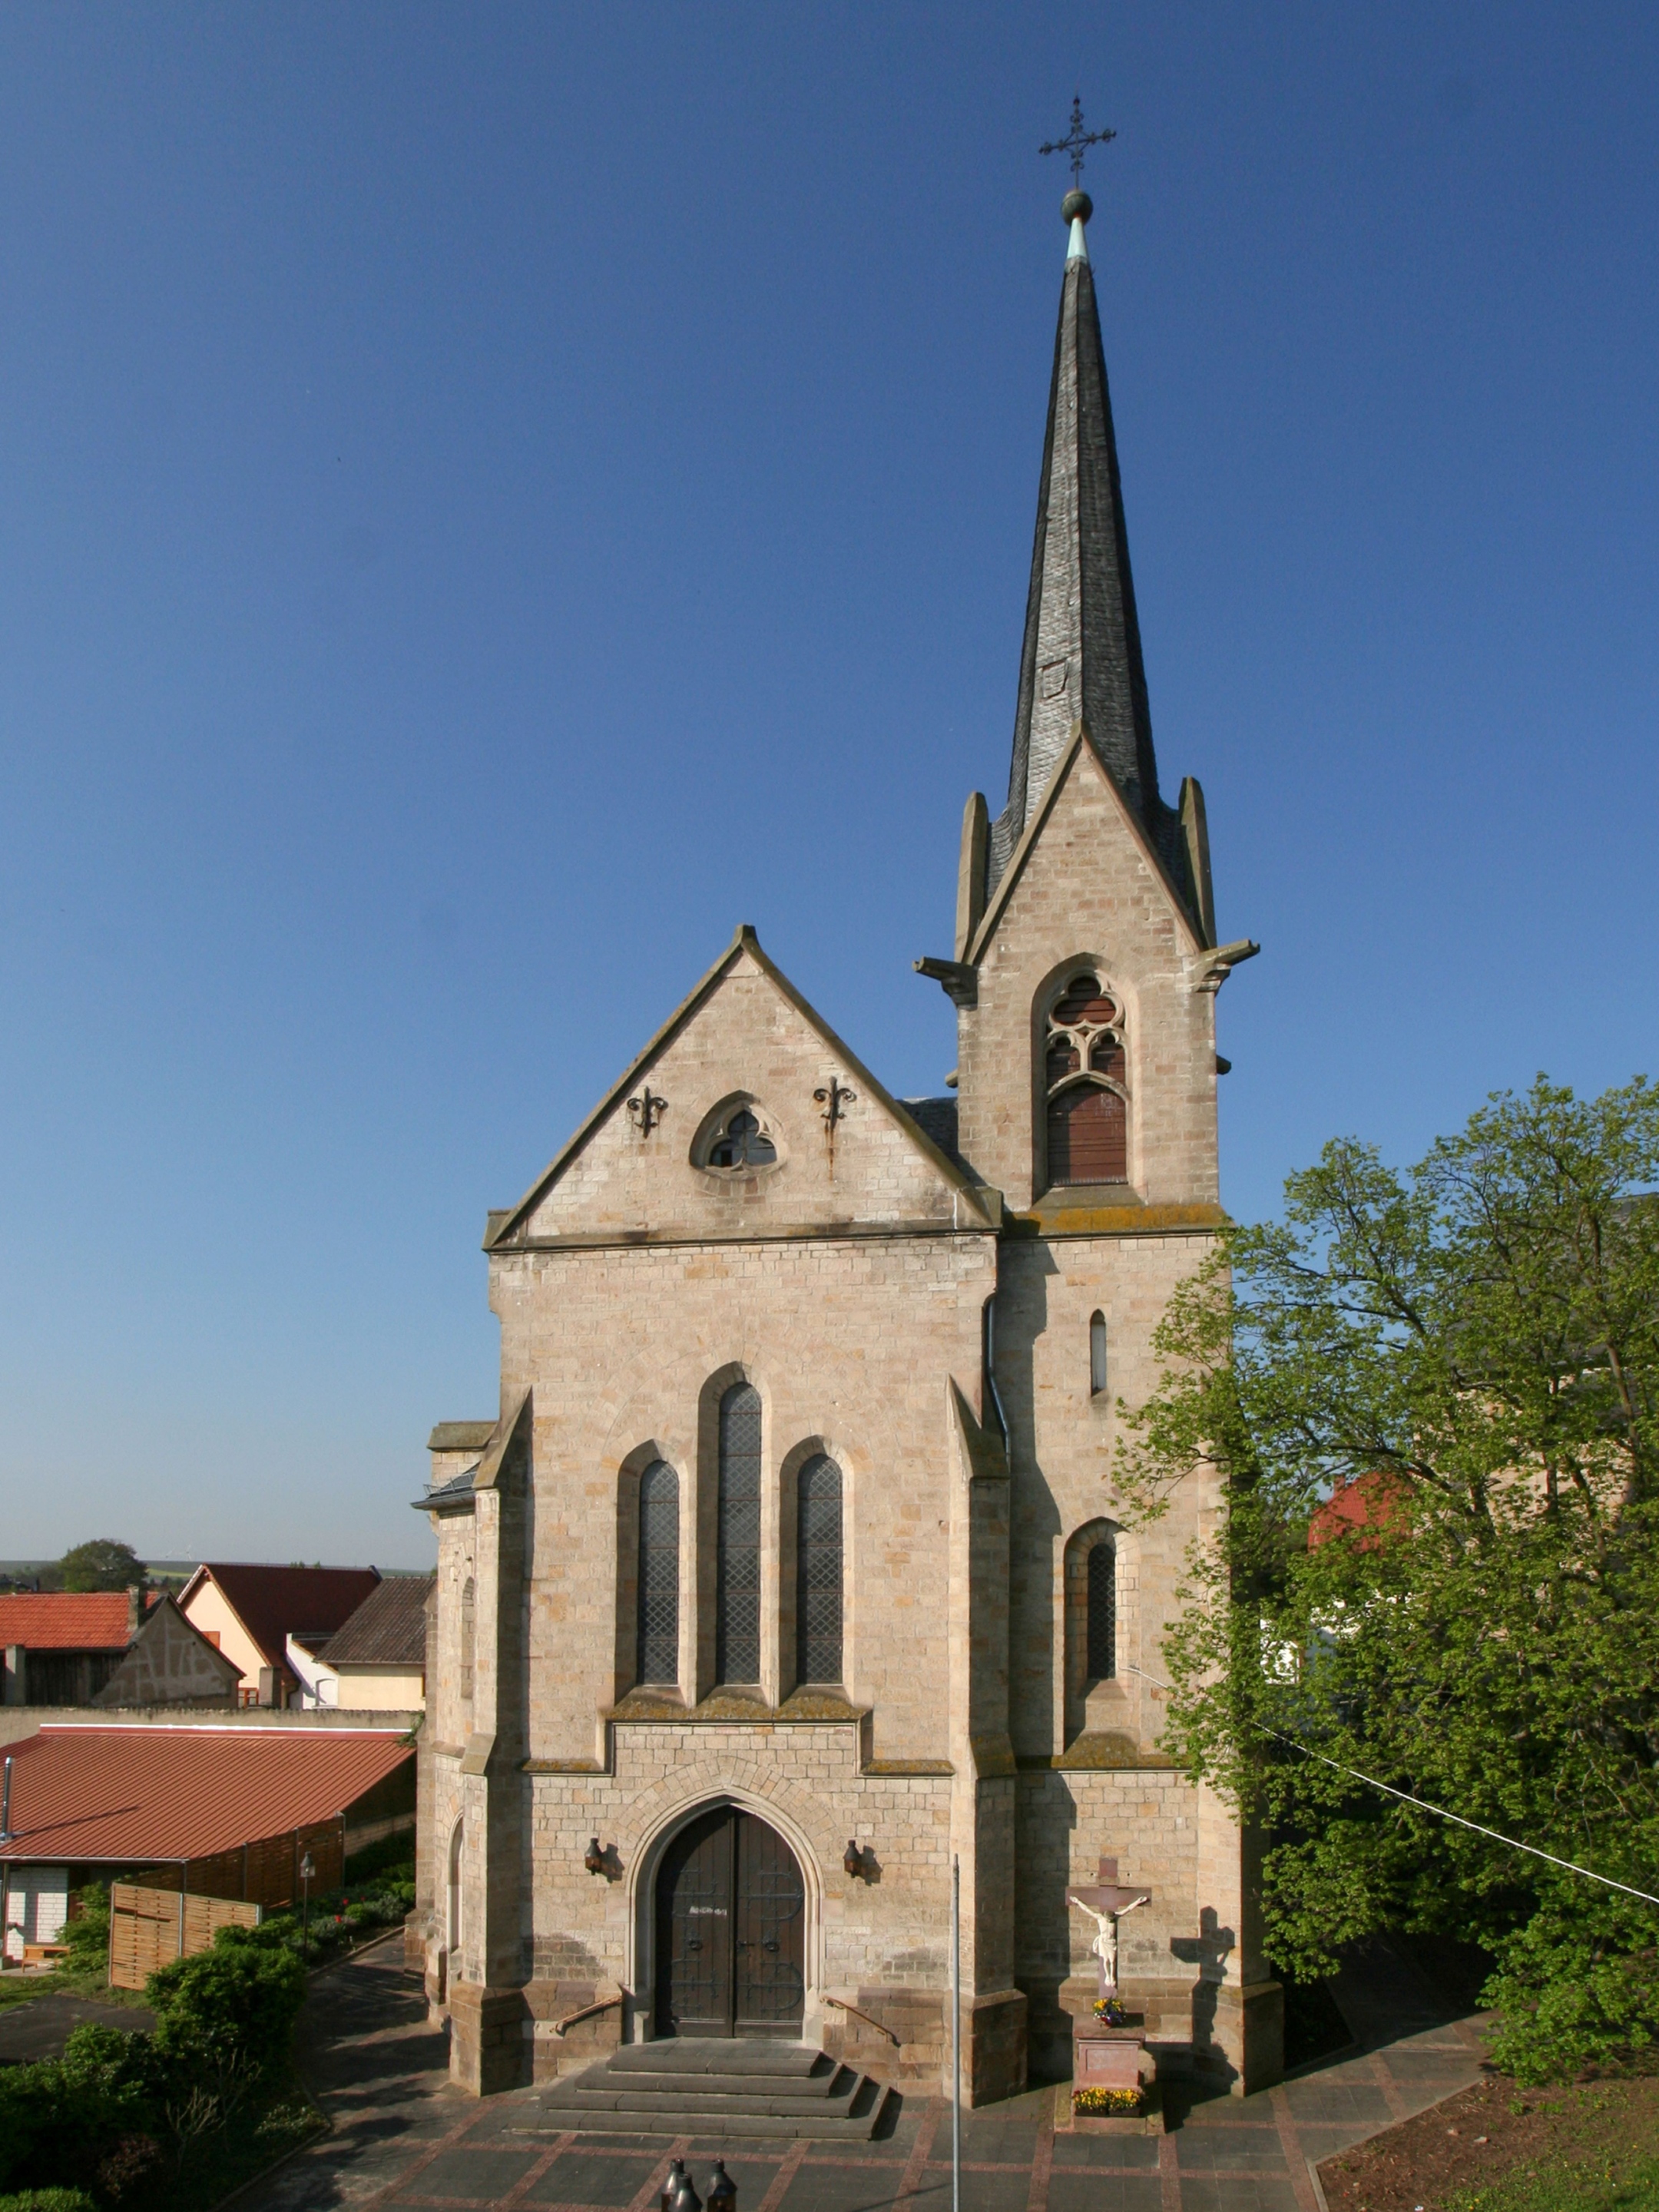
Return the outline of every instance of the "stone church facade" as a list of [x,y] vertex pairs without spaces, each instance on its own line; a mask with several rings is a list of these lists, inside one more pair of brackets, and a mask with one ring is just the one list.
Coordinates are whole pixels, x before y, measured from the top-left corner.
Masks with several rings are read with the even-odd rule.
[[500,1419],[435,1430],[428,1512],[440,1547],[421,1765],[420,1913],[429,2001],[451,2020],[453,2073],[477,2092],[567,2073],[619,2043],[678,2033],[799,2037],[897,2083],[936,2089],[949,2069],[951,1865],[959,1866],[963,2096],[981,2104],[1068,2069],[1071,2024],[1093,1997],[1089,1923],[1064,1899],[1107,1853],[1154,1901],[1123,1923],[1122,1987],[1157,2041],[1254,2088],[1278,2077],[1280,1998],[1258,1954],[1247,1838],[1161,1751],[1160,1633],[1178,1605],[1184,1551],[1217,1503],[1201,1468],[1158,1523],[1128,1526],[1111,1489],[1119,1413],[1156,1384],[1152,1331],[1218,1227],[1214,994],[1249,943],[1217,943],[1202,797],[1189,780],[1174,808],[1158,793],[1097,305],[1086,249],[1087,197],[1073,195],[1006,809],[968,802],[952,953],[916,963],[958,1011],[954,1097],[898,1101],[830,1029],[744,927],[517,1205],[489,1216],[485,1246],[502,1348]]

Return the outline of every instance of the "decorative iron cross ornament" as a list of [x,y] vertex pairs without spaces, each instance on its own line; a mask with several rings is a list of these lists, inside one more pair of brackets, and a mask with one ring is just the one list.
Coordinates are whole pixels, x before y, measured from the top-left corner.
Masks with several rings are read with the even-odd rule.
[[823,1107],[823,1118],[832,1138],[838,1121],[844,1118],[843,1108],[846,1103],[855,1103],[856,1094],[851,1089],[840,1085],[838,1077],[832,1075],[829,1085],[814,1090],[813,1098]]
[[627,1102],[629,1114],[643,1137],[647,1137],[661,1119],[667,1102],[647,1087]]
[[1043,144],[1039,150],[1042,155],[1063,152],[1070,155],[1074,189],[1079,188],[1085,149],[1091,145],[1110,143],[1117,134],[1110,128],[1091,133],[1084,132],[1080,96],[1074,96],[1068,134],[1061,139]]

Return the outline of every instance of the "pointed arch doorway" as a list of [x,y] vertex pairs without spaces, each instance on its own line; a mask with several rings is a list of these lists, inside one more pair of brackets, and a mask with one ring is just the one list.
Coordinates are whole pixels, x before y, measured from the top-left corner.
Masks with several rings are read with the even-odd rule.
[[764,1820],[735,1806],[723,1805],[698,1816],[675,1835],[664,1854],[655,1883],[656,2034],[661,2036],[799,2038],[805,1993],[805,1887],[799,1867],[786,1840]]

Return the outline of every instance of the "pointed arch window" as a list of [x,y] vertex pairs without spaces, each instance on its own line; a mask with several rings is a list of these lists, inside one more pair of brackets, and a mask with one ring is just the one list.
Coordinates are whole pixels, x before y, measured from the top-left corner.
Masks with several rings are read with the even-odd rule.
[[1090,1680],[1103,1680],[1115,1677],[1115,1638],[1116,1560],[1115,1547],[1110,1538],[1103,1538],[1091,1547],[1087,1559],[1086,1674]]
[[1103,1313],[1097,1310],[1092,1315],[1090,1324],[1090,1386],[1091,1397],[1099,1397],[1107,1392],[1109,1382],[1109,1359],[1107,1324]]
[[469,1575],[465,1581],[460,1597],[460,1695],[465,1703],[473,1701],[476,1654],[476,1601],[474,1578]]
[[1073,978],[1064,988],[1048,1015],[1045,1048],[1048,1182],[1052,1186],[1127,1182],[1127,1069],[1121,1011],[1092,972]]
[[842,1471],[836,1461],[820,1453],[802,1465],[797,1479],[797,1684],[839,1684],[842,1680],[843,1536]]
[[720,1404],[716,1564],[715,1676],[720,1683],[755,1684],[760,1676],[760,1561],[762,1411],[759,1393],[749,1383],[738,1383],[726,1391]]
[[639,1486],[636,1680],[642,1684],[675,1685],[679,1676],[679,1482],[674,1468],[659,1460],[642,1471]]

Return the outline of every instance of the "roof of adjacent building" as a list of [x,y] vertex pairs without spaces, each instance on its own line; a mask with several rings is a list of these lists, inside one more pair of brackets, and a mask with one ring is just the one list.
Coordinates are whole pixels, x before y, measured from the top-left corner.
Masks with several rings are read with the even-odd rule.
[[473,1498],[477,1469],[476,1466],[465,1469],[441,1484],[432,1486],[422,1498],[411,1501],[414,1509],[424,1511],[462,1507],[470,1504]]
[[958,1145],[958,1100],[953,1096],[902,1099],[897,1103],[939,1150],[957,1164],[962,1164]]
[[437,1423],[429,1435],[428,1449],[433,1451],[448,1451],[482,1450],[489,1443],[497,1424],[493,1420],[453,1420]]
[[211,1577],[267,1662],[272,1668],[284,1665],[288,1635],[331,1633],[341,1627],[381,1581],[377,1569],[287,1566],[230,1563],[204,1563],[179,1598],[185,1610],[203,1577]]
[[424,1663],[427,1600],[435,1583],[435,1576],[388,1575],[318,1652],[330,1666],[377,1664],[420,1666]]
[[68,1593],[54,1592],[0,1595],[0,1646],[21,1645],[33,1650],[57,1650],[124,1651],[131,1641],[129,1601],[125,1592]]
[[191,1726],[179,1728],[53,1725],[12,1747],[11,1840],[0,1847],[0,1858],[16,1861],[154,1863],[204,1857],[337,1817],[415,1753],[398,1731]]

